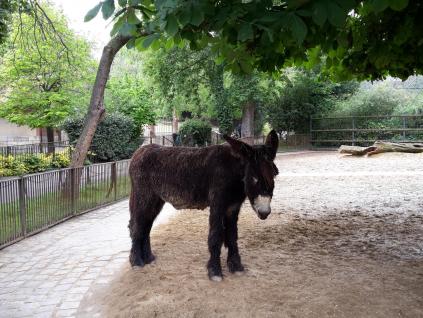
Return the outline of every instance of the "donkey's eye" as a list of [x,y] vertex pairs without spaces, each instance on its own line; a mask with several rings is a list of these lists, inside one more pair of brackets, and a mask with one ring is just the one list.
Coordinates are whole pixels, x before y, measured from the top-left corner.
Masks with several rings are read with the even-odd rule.
[[253,177],[252,177],[254,185],[255,184],[257,184],[258,180],[257,178]]

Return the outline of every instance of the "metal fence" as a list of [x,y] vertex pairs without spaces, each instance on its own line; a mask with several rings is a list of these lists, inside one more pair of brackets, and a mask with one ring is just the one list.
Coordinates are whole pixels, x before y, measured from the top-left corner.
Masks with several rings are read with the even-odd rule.
[[0,181],[0,249],[28,236],[34,234],[74,216],[119,200],[128,197],[130,190],[130,181],[128,171],[130,160],[91,165],[78,168],[69,168],[12,178]]
[[41,143],[37,143],[20,145],[2,146],[0,148],[0,156],[12,156],[18,159],[24,160],[33,156],[43,156],[47,160],[53,161],[55,154],[64,153],[70,158],[71,154],[71,149],[69,141],[59,141],[61,142]]
[[310,132],[311,142],[313,146],[322,147],[333,147],[341,145],[339,144],[366,145],[373,144],[376,140],[411,143],[414,142],[423,142],[423,115],[382,115],[380,116],[333,117],[319,118],[312,118],[310,121]]

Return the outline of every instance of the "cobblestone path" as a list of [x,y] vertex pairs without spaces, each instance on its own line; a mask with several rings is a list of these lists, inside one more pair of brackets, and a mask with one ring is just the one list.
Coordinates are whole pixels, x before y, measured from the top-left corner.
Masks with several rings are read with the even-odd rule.
[[[69,317],[75,314],[81,300],[93,284],[107,284],[116,272],[128,258],[128,250],[130,246],[130,241],[127,227],[129,216],[127,199],[118,203],[71,219],[50,229],[19,242],[0,251],[0,318],[29,317]],[[164,210],[156,221],[156,225],[165,221],[175,211],[170,205],[166,205]]]

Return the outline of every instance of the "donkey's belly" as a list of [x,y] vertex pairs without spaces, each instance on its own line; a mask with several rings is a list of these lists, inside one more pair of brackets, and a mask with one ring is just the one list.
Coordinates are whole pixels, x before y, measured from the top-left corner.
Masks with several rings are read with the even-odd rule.
[[166,202],[171,203],[174,207],[174,208],[178,210],[183,209],[204,209],[209,205],[208,202],[203,201],[195,200],[192,198],[185,197],[176,195],[166,195],[161,198]]

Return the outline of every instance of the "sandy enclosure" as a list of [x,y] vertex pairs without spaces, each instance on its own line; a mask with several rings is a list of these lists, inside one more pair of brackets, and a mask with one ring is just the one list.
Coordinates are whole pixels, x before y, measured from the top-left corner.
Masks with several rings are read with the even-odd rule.
[[241,256],[247,272],[241,276],[230,275],[226,267],[226,249],[222,254],[225,279],[220,283],[210,282],[207,278],[205,264],[208,258],[207,242],[208,211],[189,210],[180,212],[168,223],[154,228],[152,236],[152,247],[157,259],[154,264],[133,271],[127,264],[110,284],[94,288],[83,301],[79,310],[79,316],[91,317],[96,313],[102,317],[407,317],[423,317],[423,154],[383,154],[369,158],[341,157],[335,153],[278,154],[277,164],[280,171],[275,190],[271,216],[265,221],[258,220],[248,204],[244,204],[239,221],[239,242]]

